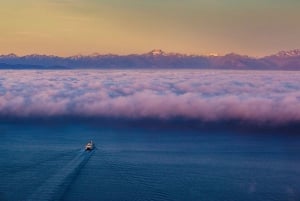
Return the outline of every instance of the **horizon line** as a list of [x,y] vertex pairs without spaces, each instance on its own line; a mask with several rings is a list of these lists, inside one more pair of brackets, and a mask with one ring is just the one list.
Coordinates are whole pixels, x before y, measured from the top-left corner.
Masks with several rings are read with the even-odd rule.
[[[158,56],[156,55],[167,55],[165,54],[174,55],[195,56],[216,57],[220,57],[235,54],[233,55],[245,56],[251,58],[262,58],[278,54],[284,52],[300,51],[300,47],[295,49],[285,50],[279,50],[275,53],[271,53],[263,56],[251,56],[246,54],[242,54],[234,52],[227,53],[223,54],[220,54],[216,52],[195,54],[184,53],[174,52],[166,52],[161,49],[153,49],[150,51],[142,53],[129,53],[125,54],[109,53],[102,53],[96,52],[88,54],[81,54],[81,53],[65,56],[53,54],[36,53],[32,53],[24,54],[22,55],[11,52],[12,53],[0,53],[0,56],[13,56],[17,57],[34,56],[32,55],[40,56],[44,56],[66,58],[74,57],[79,56],[85,57],[90,56],[109,56],[107,55],[114,56],[122,56],[139,55],[143,55],[150,54]],[[160,53],[155,53],[155,52],[159,52]]]

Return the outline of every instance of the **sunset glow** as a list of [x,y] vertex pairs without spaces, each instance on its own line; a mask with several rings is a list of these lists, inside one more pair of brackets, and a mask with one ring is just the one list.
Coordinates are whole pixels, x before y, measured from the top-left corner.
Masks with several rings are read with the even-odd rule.
[[159,48],[169,52],[175,52],[193,54],[209,54],[213,52],[218,55],[232,52],[254,56],[262,56],[282,50],[300,48],[300,28],[297,24],[300,17],[300,1],[290,0],[285,1],[271,0],[256,1],[248,0],[239,1],[235,0],[214,1],[208,0],[189,0],[185,1],[173,0],[160,1],[154,0],[130,0],[124,1],[114,0],[12,0],[10,1],[0,1],[0,25],[1,29],[0,36],[0,54],[15,53],[21,55],[37,53],[42,54],[52,54],[62,56],[66,56],[78,54],[107,53],[123,54],[138,53],[143,53],[155,48]]

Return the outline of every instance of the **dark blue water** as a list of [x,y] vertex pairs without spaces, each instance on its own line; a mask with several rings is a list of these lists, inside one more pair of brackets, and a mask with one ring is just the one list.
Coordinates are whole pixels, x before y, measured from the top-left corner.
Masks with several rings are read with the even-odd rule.
[[[226,130],[209,132],[209,130],[181,128],[159,128],[149,126],[145,127],[120,126],[112,124],[105,126],[95,123],[81,122],[55,123],[31,123],[12,122],[0,124],[0,201],[47,200],[75,201],[96,200],[120,200],[124,201],[145,200],[177,200],[236,201],[244,200],[263,201],[272,200],[277,201],[300,200],[300,139],[299,135],[242,132]],[[84,152],[83,147],[91,138],[96,143],[97,149],[92,152]]]

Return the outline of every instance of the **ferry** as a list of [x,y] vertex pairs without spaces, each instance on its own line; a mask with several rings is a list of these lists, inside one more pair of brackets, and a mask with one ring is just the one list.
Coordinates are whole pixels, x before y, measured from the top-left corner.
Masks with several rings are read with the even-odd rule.
[[94,142],[93,144],[92,140],[86,144],[85,149],[86,151],[90,151],[94,149]]

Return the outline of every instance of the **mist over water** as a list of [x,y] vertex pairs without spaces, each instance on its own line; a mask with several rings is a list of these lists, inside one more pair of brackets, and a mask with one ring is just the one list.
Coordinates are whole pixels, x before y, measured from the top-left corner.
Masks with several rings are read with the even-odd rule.
[[43,117],[60,116],[99,117],[111,118],[109,117],[136,119],[144,118],[163,119],[179,118],[209,122],[233,120],[237,121],[263,123],[278,125],[300,122],[300,72],[262,71],[218,71],[196,70],[158,70],[154,71],[148,70],[94,70],[46,71],[24,70],[16,71],[2,70],[0,76],[0,116],[5,117],[32,117],[39,116]]

